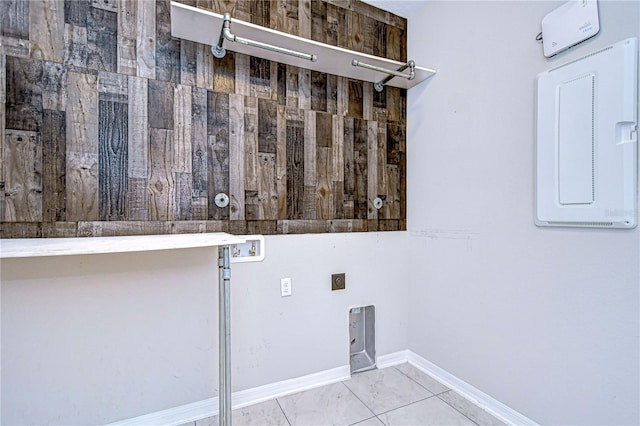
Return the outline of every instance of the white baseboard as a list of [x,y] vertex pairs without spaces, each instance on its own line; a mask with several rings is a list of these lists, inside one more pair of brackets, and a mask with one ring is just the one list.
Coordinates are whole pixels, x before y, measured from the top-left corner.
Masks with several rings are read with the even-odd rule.
[[535,422],[478,389],[441,368],[413,352],[409,350],[407,352],[407,361],[414,366],[457,393],[470,400],[480,407],[504,422],[513,425],[534,426],[538,424]]
[[378,368],[385,368],[397,365],[408,362],[408,350],[404,350],[377,357],[377,361],[376,364]]
[[[507,424],[516,425],[536,426],[537,424],[528,418],[408,349],[377,357],[377,368],[385,368],[408,362],[417,368],[490,413]],[[345,380],[350,379],[350,368],[348,365],[300,377],[261,386],[234,393],[232,399],[234,409],[243,407],[286,395]],[[218,414],[218,397],[204,400],[113,423],[107,426],[121,426],[162,425],[175,426]]]
[[[233,409],[239,408],[282,396],[349,379],[350,375],[350,366],[344,366],[274,383],[261,386],[233,393],[232,397]],[[108,426],[139,426],[160,425],[175,426],[216,415],[219,413],[218,396],[208,399],[168,409],[129,419],[124,420],[109,424]]]

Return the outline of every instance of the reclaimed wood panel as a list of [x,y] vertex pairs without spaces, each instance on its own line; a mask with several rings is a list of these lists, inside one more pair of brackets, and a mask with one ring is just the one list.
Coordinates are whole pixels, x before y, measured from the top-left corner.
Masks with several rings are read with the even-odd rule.
[[149,150],[148,95],[148,82],[147,78],[128,77],[128,132],[127,143],[128,151],[127,156],[128,162],[127,169],[128,173],[127,194],[127,219],[136,221],[149,219],[149,193],[148,188],[149,166]]
[[402,44],[401,40],[403,36],[403,30],[395,26],[389,25],[386,29],[386,52],[389,59],[400,61],[406,61],[406,52],[402,52]]
[[67,88],[66,85],[66,73],[67,71],[63,65],[59,63],[49,62],[42,62],[43,71],[41,79],[39,83],[42,91],[42,105],[43,109],[49,109],[63,111],[66,109]]
[[39,132],[35,132],[7,129],[5,135],[3,155],[7,165],[4,170],[5,176],[5,220],[11,222],[42,222],[42,146]]
[[89,11],[87,16],[86,33],[87,38],[85,67],[100,71],[117,72],[117,13],[112,11],[101,9],[94,7],[89,7]]
[[133,178],[148,178],[148,146],[149,136],[148,131],[149,125],[148,118],[149,102],[148,97],[149,93],[148,82],[147,78],[129,77],[127,89],[128,109],[128,168],[129,176]]
[[259,209],[258,216],[261,220],[273,220],[277,219],[278,211],[278,198],[276,176],[276,154],[270,153],[262,153],[258,153],[259,175],[258,200]]
[[[207,92],[207,132],[208,136],[207,151],[207,174],[208,196],[208,218],[220,220],[229,218],[230,207],[219,208],[214,202],[216,194],[221,193],[230,194],[230,173],[229,169],[230,155],[230,95],[226,93]],[[234,133],[234,143],[239,142]],[[236,124],[239,117],[235,115]],[[234,128],[234,132],[238,130]]]
[[41,135],[42,149],[42,222],[64,222],[66,218],[66,139],[66,115],[65,111],[44,110],[43,119],[43,129]]
[[[224,231],[242,233],[343,232],[406,229],[406,91],[387,87],[379,94],[370,84],[230,52],[222,60],[212,57],[209,46],[171,38],[169,1],[109,0],[60,1],[54,0],[12,0],[0,2],[0,9],[17,11],[13,14],[1,14],[4,55],[0,56],[0,228],[1,236],[83,236]],[[406,20],[356,0],[280,0],[269,2],[254,0],[183,0],[188,3],[304,37],[381,56],[406,55]],[[7,132],[33,134],[39,138],[41,180],[39,221],[23,222],[8,222],[5,195],[12,193],[5,183],[8,168],[15,170],[5,151]],[[231,206],[216,208],[214,196],[222,191],[231,197]],[[383,209],[373,211],[371,203],[377,195],[383,199]],[[39,211],[20,201],[20,211]]]
[[243,54],[237,53],[234,55],[235,63],[235,94],[246,96],[251,96],[250,70],[250,56]]
[[248,2],[250,6],[250,10],[251,22],[264,27],[268,27],[270,23],[270,6],[269,2],[265,1],[254,1],[252,2]]
[[207,90],[193,86],[192,91],[191,128],[192,162],[192,207],[193,211],[192,215],[194,220],[204,220],[208,219],[208,157],[207,152],[208,148],[207,117]]
[[174,133],[175,153],[173,170],[179,173],[186,173],[191,174],[192,168],[192,124],[191,120],[192,106],[192,94],[191,87],[179,84],[174,87],[174,108],[173,112],[174,120]]
[[68,221],[97,220],[99,216],[98,201],[99,192],[98,187],[98,92],[97,88],[98,82],[97,75],[69,72],[67,76],[67,92],[68,96],[66,114],[66,181],[67,195],[66,212]]
[[287,219],[291,220],[303,218],[303,203],[305,179],[305,124],[303,120],[286,120],[286,144],[287,162],[286,175]]
[[181,67],[180,60],[181,40],[171,37],[170,8],[170,0],[156,0],[156,26],[155,53],[156,79],[176,83],[180,83],[180,69]]
[[230,173],[229,180],[230,216],[230,220],[244,220],[245,216],[244,208],[245,200],[244,188],[245,181],[244,172],[245,163],[244,120],[244,98],[242,95],[229,95],[229,164],[233,164],[233,173]]
[[99,220],[125,220],[127,216],[126,202],[127,198],[128,170],[128,106],[126,101],[116,101],[109,97],[105,99],[99,99],[98,108],[99,125],[98,132],[98,149],[99,161],[98,172]]
[[[248,191],[255,191],[257,197],[258,185],[258,172],[259,174],[258,164],[258,98],[248,97],[244,99],[244,188]],[[251,217],[251,219],[258,219],[258,217]]]
[[402,151],[402,145],[404,144],[405,134],[405,127],[401,125],[392,123],[387,123],[387,164],[400,165],[400,156]]
[[277,116],[276,120],[277,126],[276,163],[276,179],[277,203],[277,219],[287,219],[287,123],[285,109],[284,105],[277,105]]
[[387,41],[387,26],[385,23],[375,19],[373,28],[372,47],[372,54],[375,56],[386,57],[387,53],[387,49],[386,45]]
[[298,36],[306,38],[311,38],[311,0],[298,0]]
[[303,214],[302,219],[316,219],[316,188],[318,180],[317,167],[317,162],[316,115],[315,111],[306,110],[304,113],[304,165]]
[[0,34],[4,40],[6,38],[10,38],[22,40],[28,40],[30,33],[29,23],[30,9],[30,1],[26,0],[3,0],[0,4]]
[[77,222],[68,222],[61,221],[57,222],[43,222],[41,228],[42,238],[62,238],[77,237],[77,230],[78,226]]
[[311,71],[311,101],[310,108],[316,111],[327,111],[327,75],[328,74],[314,71]]
[[42,88],[40,84],[43,73],[43,67],[41,61],[12,57],[6,57],[6,107],[5,118],[6,122],[5,127],[11,129],[40,132],[42,124]]
[[362,82],[362,113],[363,119],[368,120],[374,120],[373,107],[373,92],[375,91],[373,87],[373,83],[369,82]]
[[127,184],[126,204],[127,212],[127,219],[130,221],[145,221],[149,220],[149,197],[148,178],[137,178],[129,177]]
[[402,122],[402,114],[403,106],[402,104],[403,100],[401,96],[401,89],[389,86],[385,86],[386,97],[387,120],[390,122]]
[[325,43],[327,40],[327,3],[320,1],[311,1],[311,27],[310,31],[311,39],[317,41]]
[[175,220],[176,187],[173,169],[174,153],[174,141],[173,130],[150,128],[149,133],[150,138],[149,165],[150,170],[149,175],[148,189],[149,193],[149,220],[153,221],[156,220],[160,221]]
[[318,146],[316,153],[316,166],[318,175],[316,187],[316,202],[315,209],[316,219],[334,219],[333,187],[333,183],[332,179],[333,173],[333,151],[331,147],[326,147]]
[[173,133],[174,149],[175,156],[173,169],[176,175],[176,220],[189,220],[193,219],[192,203],[193,191],[192,193],[193,178],[191,173],[193,160],[191,126],[191,87],[179,84],[175,86],[174,95],[174,108],[173,112],[175,129]]
[[375,30],[375,20],[367,16],[362,16],[363,41],[362,51],[367,54],[373,54],[374,46],[373,48],[375,37],[376,37]]
[[344,120],[342,116],[332,115],[332,140],[331,144],[332,152],[332,174],[331,178],[334,204],[333,209],[333,218],[340,219],[344,219]]
[[10,222],[4,222],[0,224],[0,238],[38,238],[42,237],[42,223],[38,222],[26,222],[22,223]]
[[31,58],[55,62],[62,63],[64,59],[64,29],[65,25],[64,12],[64,3],[56,0],[35,0],[29,2],[29,21],[36,23],[30,26],[29,39],[31,46]]
[[368,184],[367,180],[368,174],[367,168],[368,164],[367,154],[368,148],[368,130],[366,121],[358,119],[354,119],[354,208],[354,218],[363,219],[367,219],[368,201]]
[[354,218],[355,173],[354,139],[355,137],[354,130],[354,121],[353,117],[343,117],[344,126],[343,149],[344,173],[344,212],[345,218]]
[[64,45],[64,64],[67,69],[81,72],[86,70],[87,59],[88,55],[87,42],[87,30],[85,26],[65,24]]
[[136,76],[137,72],[137,54],[136,50],[137,40],[137,18],[138,2],[135,0],[120,0],[117,4],[117,61],[117,73]]
[[378,179],[379,175],[378,170],[378,139],[377,132],[378,124],[374,121],[366,121],[366,133],[367,155],[367,165],[366,169],[367,173],[367,219],[378,219],[378,211],[373,205],[373,200],[379,195],[378,186]]
[[364,27],[363,16],[353,11],[348,11],[348,25],[349,43],[348,48],[355,51],[360,52],[364,52],[364,42],[365,36]]
[[285,91],[286,100],[285,105],[289,108],[299,108],[299,70],[297,67],[286,65],[286,76]]
[[136,26],[137,37],[136,50],[137,76],[152,79],[156,79],[156,62],[155,58],[156,52],[156,7],[155,2],[151,1],[137,1]]
[[353,80],[348,79],[348,104],[347,115],[354,117],[354,118],[363,119],[363,84],[365,84],[361,81]]
[[218,92],[235,93],[236,88],[235,73],[236,66],[235,63],[235,56],[234,52],[227,51],[227,53],[224,58],[220,59],[216,58],[209,54],[213,70],[212,80],[213,90]]
[[338,101],[337,97],[338,89],[338,81],[336,75],[327,75],[325,92],[326,94],[326,111],[332,114],[338,114]]
[[[194,42],[186,40],[180,40],[180,53],[179,57],[180,61],[180,83],[189,86],[197,86],[198,77],[198,68],[197,64],[198,60],[198,51],[199,45]],[[208,67],[207,70],[212,70],[212,67]],[[210,74],[210,72],[206,74]]]
[[400,201],[401,197],[400,188],[400,175],[399,166],[393,165],[386,165],[386,173],[387,177],[386,182],[386,197],[385,204],[386,210],[385,219],[401,219],[400,208]]
[[311,109],[311,71],[307,69],[299,69],[298,86],[298,108],[301,109],[307,110]]
[[249,62],[249,68],[250,96],[253,97],[271,99],[271,61],[264,59],[251,56]]
[[384,123],[376,122],[377,142],[376,154],[377,162],[376,166],[377,174],[377,186],[376,193],[381,196],[386,194],[387,182],[388,174],[386,173],[387,155],[386,147],[387,143],[386,124]]
[[258,99],[258,151],[261,153],[267,153],[276,154],[277,150],[277,104],[275,101],[264,99]]
[[148,80],[148,99],[149,103],[148,116],[148,122],[150,127],[158,129],[166,129],[170,130],[174,129],[174,87],[171,83],[157,80]]

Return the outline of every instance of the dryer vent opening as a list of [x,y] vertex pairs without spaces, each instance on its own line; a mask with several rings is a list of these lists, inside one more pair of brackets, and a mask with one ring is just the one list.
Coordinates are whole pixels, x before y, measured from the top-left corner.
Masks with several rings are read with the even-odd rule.
[[349,312],[349,328],[350,350],[350,369],[351,373],[356,373],[376,368],[375,339],[375,308],[372,304],[371,306],[359,307],[351,308]]

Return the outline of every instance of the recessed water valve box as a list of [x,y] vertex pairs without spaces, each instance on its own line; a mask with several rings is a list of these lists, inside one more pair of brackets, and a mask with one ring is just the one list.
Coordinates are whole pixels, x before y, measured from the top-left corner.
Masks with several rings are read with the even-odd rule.
[[264,260],[265,254],[265,245],[264,236],[260,235],[241,236],[246,239],[244,243],[233,244],[230,248],[230,263],[255,262]]

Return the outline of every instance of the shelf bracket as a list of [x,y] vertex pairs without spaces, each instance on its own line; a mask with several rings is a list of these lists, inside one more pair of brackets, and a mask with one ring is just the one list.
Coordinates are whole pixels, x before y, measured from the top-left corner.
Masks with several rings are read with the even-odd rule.
[[226,50],[223,45],[225,39],[229,41],[243,44],[254,47],[260,48],[287,55],[316,62],[318,57],[314,54],[309,54],[261,42],[239,37],[231,33],[230,26],[231,18],[229,13],[224,13],[223,18],[223,23],[218,41],[216,45],[212,46],[212,54],[217,58],[222,58],[226,55]]
[[[360,67],[389,74],[388,76],[378,82],[374,83],[374,87],[376,91],[381,92],[386,84],[395,77],[400,77],[405,78],[412,81],[415,77],[415,63],[413,60],[409,60],[407,63],[396,70],[391,70],[384,68],[364,63],[355,59],[351,62],[353,66]],[[408,68],[410,69],[409,75],[401,72]]]

